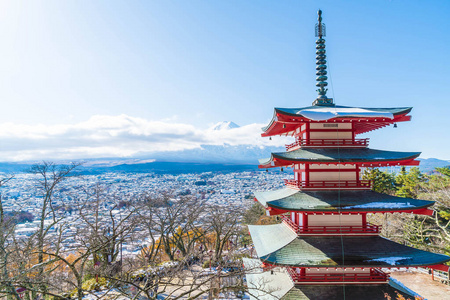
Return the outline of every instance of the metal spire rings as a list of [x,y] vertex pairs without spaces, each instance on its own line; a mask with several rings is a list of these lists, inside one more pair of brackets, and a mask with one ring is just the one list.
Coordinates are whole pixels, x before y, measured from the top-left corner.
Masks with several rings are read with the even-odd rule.
[[318,87],[317,91],[319,95],[317,99],[313,103],[313,105],[323,105],[327,106],[334,105],[332,98],[327,98],[326,93],[328,89],[326,88],[328,84],[327,81],[327,72],[325,42],[324,36],[326,36],[326,28],[324,23],[322,23],[322,12],[320,9],[318,12],[318,23],[316,24],[315,31],[317,39],[316,44],[316,81],[317,81],[316,86]]

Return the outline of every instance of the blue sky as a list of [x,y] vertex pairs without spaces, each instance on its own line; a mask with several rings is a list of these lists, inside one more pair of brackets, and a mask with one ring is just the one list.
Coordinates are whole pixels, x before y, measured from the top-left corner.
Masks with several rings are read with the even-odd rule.
[[[179,150],[178,145],[197,147],[202,143],[221,143],[204,137],[208,128],[219,121],[230,120],[247,128],[246,134],[260,134],[253,129],[268,122],[272,115],[273,107],[307,107],[315,98],[315,44],[314,27],[317,17],[317,9],[321,7],[327,28],[327,52],[332,85],[329,92],[337,104],[372,107],[413,106],[412,122],[399,124],[398,129],[386,128],[369,134],[372,148],[423,152],[422,157],[450,158],[449,120],[450,112],[448,95],[450,58],[447,54],[450,44],[450,1],[160,1],[4,1],[0,2],[0,138],[4,142],[0,154],[7,160],[58,158],[61,153],[72,153],[74,158],[104,156],[132,156],[140,152],[127,150],[127,142],[136,138],[137,148],[153,147],[153,132],[172,137],[169,150]],[[174,126],[175,139],[165,128]],[[105,146],[100,148],[99,135]],[[108,129],[100,135],[99,128]],[[227,143],[245,143],[241,140]]]

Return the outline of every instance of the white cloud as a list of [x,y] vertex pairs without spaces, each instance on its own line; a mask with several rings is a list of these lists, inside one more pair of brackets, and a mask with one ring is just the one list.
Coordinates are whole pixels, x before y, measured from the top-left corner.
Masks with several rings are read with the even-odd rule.
[[261,129],[265,124],[250,124],[237,128],[220,130],[200,129],[188,124],[176,123],[176,119],[168,119],[161,121],[155,121],[123,115],[116,116],[96,115],[86,121],[74,124],[42,125],[28,125],[9,123],[0,124],[0,154],[3,161],[16,161],[46,159],[73,159],[111,157],[132,157],[140,155],[149,155],[153,152],[174,151],[199,148],[203,145],[234,145],[281,146],[285,139],[277,138],[272,141],[261,137]]

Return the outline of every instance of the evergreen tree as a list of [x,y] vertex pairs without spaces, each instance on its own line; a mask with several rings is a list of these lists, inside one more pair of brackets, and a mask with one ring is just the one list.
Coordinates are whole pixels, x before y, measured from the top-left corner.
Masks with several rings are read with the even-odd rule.
[[395,175],[386,171],[382,172],[377,168],[370,168],[372,169],[367,169],[363,172],[362,177],[365,180],[372,180],[372,190],[376,192],[389,194],[393,194],[395,191]]
[[446,167],[436,168],[435,170],[440,173],[445,177],[450,178],[450,167],[448,166]]
[[405,167],[402,167],[401,171],[395,179],[397,187],[396,195],[400,197],[417,198],[417,195],[420,188],[420,183],[424,182],[425,178],[418,168],[416,167],[411,168],[409,172],[407,172]]

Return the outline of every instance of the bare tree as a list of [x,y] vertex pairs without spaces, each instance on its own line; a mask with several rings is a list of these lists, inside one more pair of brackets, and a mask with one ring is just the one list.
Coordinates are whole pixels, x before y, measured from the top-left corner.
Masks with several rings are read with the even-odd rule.
[[[61,289],[61,285],[52,285],[53,290],[60,290],[60,294],[71,290],[76,291],[76,297],[81,300],[84,295],[83,282],[88,274],[91,278],[96,276],[97,282],[99,277],[117,281],[118,273],[122,271],[122,257],[118,260],[121,245],[125,240],[130,240],[135,227],[133,223],[134,207],[125,207],[118,209],[118,200],[114,194],[109,193],[104,186],[97,184],[90,190],[86,190],[82,200],[78,199],[79,206],[77,212],[76,228],[74,228],[72,235],[66,235],[66,241],[63,240],[62,232],[72,226],[71,222],[62,222],[60,226],[60,234],[58,240],[58,246],[50,250],[43,250],[44,254],[54,259],[60,268],[58,283],[64,283],[65,288]],[[73,240],[72,247],[62,247],[68,244],[67,239]],[[103,207],[105,202],[115,203],[109,208]]]
[[[20,298],[14,286],[15,280],[11,275],[10,271],[13,267],[15,261],[11,258],[14,256],[13,250],[15,248],[11,245],[11,241],[13,241],[15,232],[15,223],[14,216],[7,216],[5,210],[4,210],[2,194],[0,192],[0,296],[8,295],[12,295],[15,299],[19,300]],[[3,186],[15,176],[11,175],[0,179],[0,187]]]
[[14,265],[9,265],[7,271],[9,277],[14,279],[14,285],[27,289],[32,292],[34,296],[40,293],[43,295],[49,295],[58,296],[48,290],[49,282],[49,276],[55,269],[55,265],[56,259],[46,254],[52,248],[58,251],[58,242],[54,241],[49,234],[53,232],[60,222],[64,220],[63,216],[58,215],[55,205],[55,197],[58,198],[62,188],[61,183],[71,175],[73,171],[79,164],[59,165],[48,162],[44,162],[41,164],[34,165],[31,169],[31,173],[35,175],[38,199],[40,199],[40,212],[37,217],[39,222],[38,228],[35,233],[28,238],[17,238],[14,234],[14,230],[2,231],[2,233],[8,232],[9,236],[7,240],[11,241],[9,246],[12,251],[14,258]]
[[173,198],[170,194],[165,194],[158,198],[141,197],[139,207],[137,211],[145,234],[149,239],[150,244],[144,250],[144,254],[147,258],[148,262],[155,259],[160,250],[163,250],[170,260],[174,261],[178,252],[180,257],[185,257],[192,254],[196,243],[201,241],[204,236],[204,232],[200,225],[200,220],[204,210],[204,202],[193,197],[189,196],[178,198]]
[[[225,209],[225,208],[212,205],[208,207],[207,214],[207,218],[205,218],[205,225],[208,232],[213,234],[214,244],[214,260],[216,263],[220,261],[223,255],[224,249],[231,244],[233,240],[232,238],[238,236],[241,226],[242,214],[240,210],[236,209],[230,207]],[[235,243],[237,239],[234,239]]]

